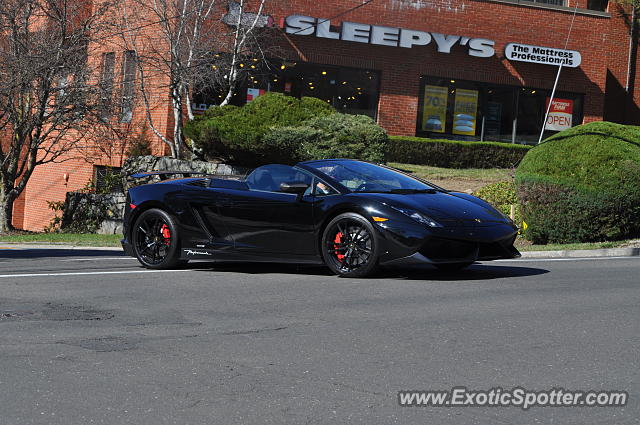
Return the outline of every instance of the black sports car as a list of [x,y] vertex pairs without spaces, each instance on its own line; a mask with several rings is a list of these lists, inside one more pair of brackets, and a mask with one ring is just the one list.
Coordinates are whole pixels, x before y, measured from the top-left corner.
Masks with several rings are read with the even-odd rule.
[[[267,165],[257,168],[245,178],[187,177],[138,186],[129,190],[125,212],[123,246],[127,254],[137,257],[142,265],[149,268],[169,268],[192,259],[234,260],[325,264],[340,276],[358,277],[370,274],[380,265],[407,262],[425,262],[447,270],[463,268],[476,261],[519,257],[519,252],[512,246],[518,229],[513,222],[486,202],[469,194],[451,192],[392,168],[367,162],[344,159],[306,161],[295,165]],[[163,179],[172,174],[159,172],[133,175],[138,178],[158,173]]]

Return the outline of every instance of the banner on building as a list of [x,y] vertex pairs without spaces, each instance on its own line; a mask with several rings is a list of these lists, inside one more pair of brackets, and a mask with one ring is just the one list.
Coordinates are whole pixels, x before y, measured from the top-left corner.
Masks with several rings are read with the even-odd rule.
[[[546,130],[557,131],[565,130],[572,127],[573,107],[573,100],[561,99],[554,99],[550,108],[545,127]],[[549,97],[546,100],[546,108],[549,108]]]
[[445,131],[447,106],[448,100],[448,87],[433,86],[427,85],[425,87],[425,91],[423,113],[423,130],[433,132],[442,133]]
[[266,90],[262,89],[252,88],[248,88],[247,91],[247,102],[249,102],[262,95],[266,93]]
[[477,109],[478,101],[478,91],[474,90],[456,89],[455,104],[453,122],[453,134],[474,136],[476,132]]

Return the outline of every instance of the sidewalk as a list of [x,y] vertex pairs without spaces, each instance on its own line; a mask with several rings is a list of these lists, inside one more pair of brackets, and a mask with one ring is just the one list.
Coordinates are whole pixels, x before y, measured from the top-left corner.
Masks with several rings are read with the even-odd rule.
[[70,250],[105,251],[118,251],[123,253],[122,247],[98,247],[78,245],[72,245],[52,243],[47,244],[43,243],[22,243],[0,242],[0,250],[10,249],[8,250],[44,249]]

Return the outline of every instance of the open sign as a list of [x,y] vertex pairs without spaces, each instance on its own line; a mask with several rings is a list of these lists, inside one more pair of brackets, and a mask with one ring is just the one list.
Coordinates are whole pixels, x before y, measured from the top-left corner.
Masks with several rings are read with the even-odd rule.
[[[545,125],[545,130],[557,131],[561,131],[572,127],[573,109],[573,100],[561,99],[554,99],[551,106]],[[547,98],[546,105],[548,109],[550,99]]]

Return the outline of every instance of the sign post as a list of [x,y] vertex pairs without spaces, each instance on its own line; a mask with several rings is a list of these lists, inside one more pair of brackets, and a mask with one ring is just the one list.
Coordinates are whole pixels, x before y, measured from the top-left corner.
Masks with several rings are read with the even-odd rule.
[[[552,91],[550,101],[548,104],[543,123],[541,129],[538,144],[540,144],[543,136],[550,110],[551,106],[552,106],[558,82],[563,65],[564,64],[560,63]],[[565,49],[566,51],[571,34],[577,11],[578,4],[576,0],[574,11],[571,23],[565,44]]]

